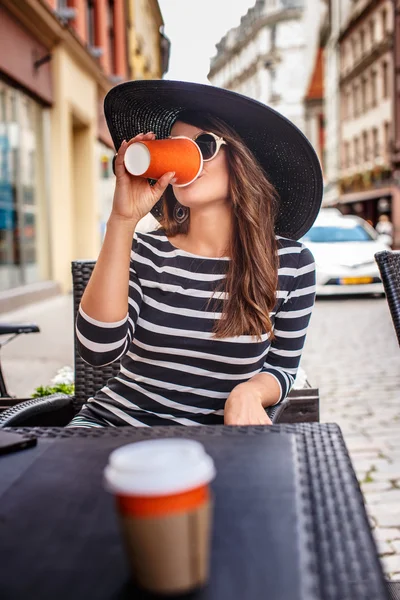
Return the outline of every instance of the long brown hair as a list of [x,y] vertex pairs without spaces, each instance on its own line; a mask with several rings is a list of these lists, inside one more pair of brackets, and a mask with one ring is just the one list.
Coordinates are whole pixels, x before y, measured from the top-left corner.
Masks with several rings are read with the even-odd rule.
[[[277,211],[277,193],[274,187],[268,180],[260,165],[236,132],[228,125],[218,118],[198,112],[184,110],[176,119],[223,137],[227,143],[225,147],[229,168],[229,196],[231,200],[234,218],[229,250],[230,259],[226,275],[219,290],[226,293],[221,317],[216,323],[214,329],[215,338],[234,337],[242,335],[251,335],[259,338],[264,333],[269,333],[273,339],[272,324],[268,313],[275,307],[278,281],[278,265],[277,244],[274,228]],[[182,224],[178,224],[174,218],[173,213],[176,202],[172,187],[169,185],[163,197],[163,217],[160,222],[167,236],[173,237],[177,234],[188,234],[190,217]]]

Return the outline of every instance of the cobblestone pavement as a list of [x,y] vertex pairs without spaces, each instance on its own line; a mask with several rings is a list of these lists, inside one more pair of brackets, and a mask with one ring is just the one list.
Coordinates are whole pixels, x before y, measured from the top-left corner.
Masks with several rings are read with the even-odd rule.
[[363,491],[371,524],[379,549],[385,572],[389,578],[400,580],[400,352],[385,298],[362,298],[353,299],[321,299],[316,303],[303,355],[302,364],[312,385],[320,388],[321,422],[337,422],[341,428]]
[[[321,422],[337,422],[342,430],[364,493],[372,527],[380,550],[385,571],[389,577],[400,580],[400,352],[385,299],[375,298],[317,300],[303,355],[302,364],[312,385],[320,388],[321,408]],[[2,351],[4,371],[11,391],[21,397],[29,396],[36,386],[48,383],[60,367],[73,364],[72,296],[62,296],[0,316],[1,321],[33,321],[39,324],[42,333],[19,337]]]

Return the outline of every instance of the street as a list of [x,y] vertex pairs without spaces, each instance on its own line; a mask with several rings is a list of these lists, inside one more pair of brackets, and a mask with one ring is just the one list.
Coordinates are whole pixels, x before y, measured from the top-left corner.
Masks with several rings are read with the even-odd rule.
[[384,568],[388,576],[400,580],[400,353],[386,300],[381,298],[357,298],[353,299],[321,299],[317,301],[312,318],[303,356],[302,364],[312,385],[320,388],[321,408],[321,422],[337,422],[342,430],[365,497],[372,527],[381,552]]
[[[316,302],[301,363],[313,387],[320,387],[321,422],[337,422],[342,430],[367,502],[367,507],[374,533],[379,546],[387,576],[400,580],[400,353],[386,300],[382,298],[357,298],[353,299],[321,299]],[[41,328],[41,333],[22,336],[4,348],[4,370],[10,390],[21,396],[28,396],[36,386],[48,383],[60,367],[73,364],[72,297],[64,296],[24,308],[12,314],[2,315],[2,321],[35,321]]]

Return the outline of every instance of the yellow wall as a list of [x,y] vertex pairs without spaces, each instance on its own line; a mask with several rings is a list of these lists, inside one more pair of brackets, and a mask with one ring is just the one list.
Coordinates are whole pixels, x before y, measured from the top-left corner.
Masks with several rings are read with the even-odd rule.
[[160,39],[159,31],[160,27],[163,23],[161,17],[157,0],[129,0],[129,21],[131,25],[128,34],[128,51],[131,70],[131,77],[134,79],[156,79],[162,77],[161,64]]
[[76,259],[97,259],[100,245],[98,203],[97,198],[97,177],[95,159],[97,124],[97,107],[96,82],[87,75],[67,53],[63,46],[59,45],[53,52],[52,60],[53,64],[54,106],[51,112],[51,175],[50,184],[51,196],[50,231],[52,254],[52,278],[61,284],[63,291],[71,290],[70,261]]

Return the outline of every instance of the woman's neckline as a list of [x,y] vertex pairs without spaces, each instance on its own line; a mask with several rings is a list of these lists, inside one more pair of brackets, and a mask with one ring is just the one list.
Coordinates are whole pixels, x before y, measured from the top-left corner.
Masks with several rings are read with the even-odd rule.
[[189,257],[202,259],[205,260],[230,260],[230,257],[225,256],[223,257],[209,257],[192,253],[178,247],[173,244],[169,239],[165,233],[163,233],[163,237],[164,237],[175,252],[178,252]]

